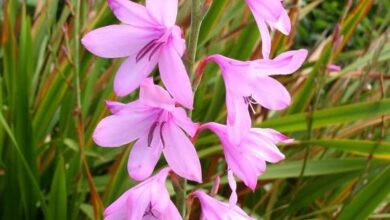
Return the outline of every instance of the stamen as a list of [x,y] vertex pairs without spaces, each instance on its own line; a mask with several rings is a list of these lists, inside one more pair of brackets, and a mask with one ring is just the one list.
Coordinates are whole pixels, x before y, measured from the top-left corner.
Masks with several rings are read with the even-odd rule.
[[253,114],[256,114],[256,112],[253,106],[255,104],[259,104],[251,97],[253,96],[245,96],[243,97],[244,99],[245,104],[249,105]]
[[136,57],[136,62],[138,62],[155,46],[155,41],[156,43],[157,39],[155,39],[151,41],[142,48],[138,53]]
[[256,114],[256,112],[253,106],[253,103],[250,103],[249,105],[251,109],[253,114]]
[[160,139],[162,143],[164,149],[165,145],[165,142],[162,132],[164,126],[166,122],[162,122],[160,128]]
[[154,131],[158,125],[160,123],[157,121],[153,123],[149,131],[148,136],[148,147],[151,147],[151,145],[153,138]]
[[144,46],[138,53],[136,57],[136,62],[138,62],[142,59],[148,54],[149,54],[149,58],[148,56],[149,62],[153,56],[157,51],[164,43],[165,42],[159,42],[158,39],[154,39]]
[[150,53],[149,58],[149,62],[153,56],[156,52],[163,44],[164,43],[160,43],[156,44],[156,45],[152,50]]

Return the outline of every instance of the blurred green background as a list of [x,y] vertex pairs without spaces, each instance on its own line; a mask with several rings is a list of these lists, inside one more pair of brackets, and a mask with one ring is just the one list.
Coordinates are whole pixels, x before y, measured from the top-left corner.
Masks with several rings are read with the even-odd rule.
[[[256,219],[390,219],[390,134],[387,128],[390,115],[389,81],[390,77],[390,0],[285,0],[293,26],[291,35],[286,37],[276,32],[273,36],[273,56],[290,49],[307,48],[310,52],[308,60],[299,71],[290,76],[276,77],[288,88],[294,99],[292,105],[284,111],[274,112],[257,107],[257,114],[253,115],[256,126],[274,128],[295,139],[295,143],[279,146],[287,159],[278,164],[268,166],[267,172],[260,178],[257,190],[252,192],[242,184],[238,185],[239,205]],[[98,58],[87,52],[80,44],[80,38],[87,32],[95,28],[118,22],[110,11],[105,0],[2,0],[0,14],[1,30],[0,73],[0,219],[100,219],[104,208],[135,183],[127,175],[126,164],[130,147],[103,149],[93,143],[91,135],[98,121],[109,113],[103,105],[106,99],[117,100],[112,91],[113,77],[121,61]],[[260,58],[261,44],[257,27],[249,10],[243,0],[214,0],[201,26],[197,59],[216,53],[243,60]],[[213,121],[224,123],[226,115],[224,100],[224,85],[216,65],[209,65],[197,91],[193,119],[200,122]],[[213,134],[204,132],[196,142],[196,147],[202,163],[204,184],[200,185],[189,183],[188,190],[200,187],[209,191],[216,174],[224,175],[226,167],[218,138]],[[178,22],[188,37],[190,21],[190,0],[181,0]],[[230,191],[223,176],[219,199],[229,198]],[[326,68],[330,64],[340,65],[343,69],[337,73]],[[199,215],[200,207],[195,203],[192,207],[192,219]],[[138,94],[133,94],[120,101],[134,100]],[[154,73],[155,79],[159,81],[158,74]],[[159,167],[166,163],[161,161]]]

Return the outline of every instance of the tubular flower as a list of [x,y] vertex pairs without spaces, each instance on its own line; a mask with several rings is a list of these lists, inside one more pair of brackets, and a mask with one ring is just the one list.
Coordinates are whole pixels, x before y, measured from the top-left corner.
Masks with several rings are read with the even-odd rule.
[[253,190],[256,188],[258,175],[259,176],[266,171],[266,162],[276,163],[284,159],[284,155],[279,150],[275,143],[282,142],[288,143],[292,140],[277,131],[270,129],[252,128],[238,145],[231,142],[228,136],[228,129],[226,125],[223,125],[212,122],[201,125],[201,129],[209,129],[215,133],[219,138],[222,144],[226,161],[230,170],[244,182],[247,186]]
[[198,190],[193,193],[199,200],[202,208],[202,214],[201,219],[204,220],[254,220],[254,218],[252,218],[245,213],[242,209],[235,204],[224,203],[213,198],[201,191]]
[[154,84],[152,78],[147,78],[141,85],[140,94],[140,98],[133,102],[126,104],[115,102],[108,102],[106,103],[112,115],[107,117],[100,121],[95,130],[93,136],[94,141],[99,145],[105,147],[117,147],[131,142],[137,140],[133,147],[129,157],[128,166],[129,175],[136,180],[142,180],[150,176],[162,152],[169,165],[175,173],[187,179],[199,182],[202,182],[201,168],[199,159],[195,150],[194,146],[182,130],[191,136],[194,136],[199,125],[192,122],[183,108],[175,107],[175,102],[163,88]]
[[108,3],[115,16],[123,23],[118,25],[112,25],[96,29],[85,35],[82,40],[83,45],[92,53],[98,56],[108,58],[114,58],[127,57],[120,67],[114,79],[114,90],[117,96],[126,96],[139,87],[141,83],[152,71],[158,63],[161,78],[167,89],[176,100],[185,107],[192,109],[193,105],[193,94],[190,81],[183,63],[181,59],[185,50],[185,41],[182,36],[182,31],[175,23],[177,14],[178,4],[178,0],[146,0],[146,7],[128,0],[108,0]]
[[148,220],[152,219],[169,220],[180,220],[182,219],[176,207],[170,199],[169,193],[165,186],[165,182],[170,169],[168,168],[164,168],[157,174],[127,191],[104,211],[104,220]]
[[286,11],[283,6],[282,0],[245,0],[251,11],[259,28],[262,40],[262,51],[264,59],[268,59],[271,49],[271,43],[269,27],[272,29],[277,29],[285,35],[289,35],[291,28],[291,24],[290,19]]
[[288,92],[284,86],[270,76],[275,75],[284,75],[293,73],[302,65],[307,55],[307,51],[303,49],[283,53],[272,60],[261,59],[252,61],[240,61],[228,58],[221,55],[212,55],[207,58],[207,62],[212,61],[216,62],[219,66],[225,83],[226,91],[227,123],[231,129],[229,129],[230,136],[234,142],[238,143],[240,140],[251,127],[251,119],[248,110],[249,105],[254,112],[253,104],[259,104],[269,109],[278,110],[285,108],[290,104],[291,98]]

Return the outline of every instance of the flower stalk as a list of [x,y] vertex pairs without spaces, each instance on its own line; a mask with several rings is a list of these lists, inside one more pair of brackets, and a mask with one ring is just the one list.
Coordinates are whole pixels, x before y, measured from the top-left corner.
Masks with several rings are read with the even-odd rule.
[[[211,5],[211,1],[207,0],[205,6],[202,6],[200,0],[191,0],[191,21],[189,41],[187,49],[187,58],[185,61],[185,65],[190,78],[192,83],[197,79],[196,74],[194,71],[194,67],[196,60],[197,49],[200,30],[203,19],[207,12],[210,5]],[[188,218],[187,212],[187,204],[186,200],[187,196],[186,192],[187,184],[187,180],[181,177],[178,177],[177,184],[173,184],[176,195],[176,205],[183,218]],[[196,92],[197,86],[194,86],[193,89],[194,93]],[[189,111],[189,116],[192,116],[192,111]]]

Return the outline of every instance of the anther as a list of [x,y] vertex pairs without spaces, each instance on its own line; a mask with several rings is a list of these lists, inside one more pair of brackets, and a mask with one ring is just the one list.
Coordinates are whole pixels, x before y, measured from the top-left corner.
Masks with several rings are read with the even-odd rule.
[[166,122],[162,122],[160,126],[160,139],[162,143],[164,149],[165,145],[165,142],[162,131],[164,126]]
[[155,45],[155,41],[156,43],[157,39],[155,39],[151,41],[142,48],[138,53],[136,57],[136,62],[139,62],[144,56],[145,58],[145,56]]
[[160,123],[157,121],[153,123],[149,131],[148,136],[148,147],[151,147],[151,145],[153,138],[154,131],[158,125]]

